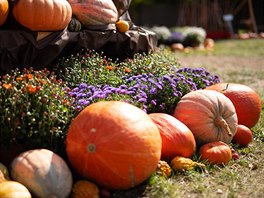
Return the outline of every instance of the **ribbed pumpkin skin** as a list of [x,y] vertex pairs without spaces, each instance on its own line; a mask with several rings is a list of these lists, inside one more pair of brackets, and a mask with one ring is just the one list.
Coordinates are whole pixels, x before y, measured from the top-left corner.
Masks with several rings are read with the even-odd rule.
[[99,189],[96,184],[93,183],[87,180],[80,180],[75,183],[74,184],[72,189],[71,198],[100,198]]
[[215,141],[217,142],[211,142],[203,145],[199,150],[199,154],[202,160],[206,160],[208,163],[213,164],[225,164],[231,160],[232,156],[232,152],[229,146],[225,143],[220,141]]
[[237,127],[237,117],[234,106],[230,100],[225,96],[217,91],[209,90],[197,90],[189,93],[182,97],[175,109],[173,116],[185,124],[192,132],[196,140],[197,145],[201,146],[201,145],[209,142],[218,141],[222,141],[226,143],[230,143],[236,131]]
[[158,129],[149,116],[140,109],[128,103],[115,101],[101,101],[90,105],[80,112],[72,122],[70,126],[66,140],[66,150],[68,158],[74,169],[81,175],[95,182],[99,185],[108,189],[129,189],[141,183],[145,180],[156,170],[161,154],[161,138]]
[[37,197],[44,198],[48,197],[61,198],[66,198],[70,194],[72,186],[72,175],[67,165],[63,159],[59,156],[51,151],[46,149],[37,149],[24,152],[20,154],[12,161],[11,166],[11,175],[13,179],[21,183],[27,187],[31,193]]
[[151,113],[149,115],[154,123],[156,124],[158,128],[161,135],[162,141],[162,150],[161,159],[166,160],[164,161],[170,162],[175,156],[190,157],[193,155],[196,149],[196,143],[193,134],[187,126],[174,117],[168,114],[164,113]]
[[33,31],[58,31],[66,28],[71,19],[72,15],[72,10],[70,4],[65,0],[18,0],[13,9],[12,13],[15,19],[22,25],[28,28]]
[[112,0],[68,0],[72,8],[73,14],[84,26],[99,25],[105,25],[109,24],[114,23],[118,20],[118,13],[116,8]]
[[218,91],[222,93],[230,99],[233,103],[235,107],[238,118],[238,124],[244,125],[248,127],[248,128],[252,128],[258,121],[260,117],[262,107],[261,100],[260,96],[251,88],[247,86],[242,84],[230,83],[219,83],[205,88],[209,90],[214,90]]
[[31,198],[31,194],[30,193],[26,187],[20,183],[15,181],[5,181],[1,183],[0,184],[0,197],[3,198]]
[[8,0],[0,0],[0,26],[4,24],[7,18],[9,11],[9,5]]

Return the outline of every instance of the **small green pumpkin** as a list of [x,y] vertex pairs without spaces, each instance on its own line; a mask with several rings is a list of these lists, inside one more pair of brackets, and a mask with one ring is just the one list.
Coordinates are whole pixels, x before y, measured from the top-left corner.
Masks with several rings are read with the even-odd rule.
[[71,32],[77,32],[81,31],[82,27],[82,26],[79,20],[75,18],[72,18],[68,25],[68,30]]

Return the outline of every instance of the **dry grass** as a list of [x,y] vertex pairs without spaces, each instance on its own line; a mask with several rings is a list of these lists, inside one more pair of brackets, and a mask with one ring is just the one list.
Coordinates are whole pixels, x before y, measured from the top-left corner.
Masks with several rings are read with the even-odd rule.
[[[192,190],[185,191],[183,186],[182,191],[183,195],[187,197],[260,197],[264,197],[264,184],[263,180],[264,172],[264,161],[263,156],[264,142],[264,113],[262,110],[262,117],[258,124],[252,129],[255,137],[254,141],[247,148],[239,150],[240,154],[240,159],[237,161],[231,161],[227,166],[222,168],[214,167],[210,169],[208,174],[198,174],[196,179],[191,181],[185,187]],[[214,52],[207,53],[187,54],[175,54],[181,64],[186,66],[195,67],[204,67],[210,72],[218,74],[221,78],[223,82],[231,82],[244,84],[249,86],[255,90],[261,97],[264,102],[264,40],[239,40],[228,40],[226,41],[216,42],[216,44]]]

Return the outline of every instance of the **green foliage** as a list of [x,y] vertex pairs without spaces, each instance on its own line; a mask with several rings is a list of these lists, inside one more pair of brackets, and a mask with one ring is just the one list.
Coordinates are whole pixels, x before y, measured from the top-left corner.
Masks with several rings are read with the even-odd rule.
[[1,77],[0,86],[0,111],[1,139],[0,141],[1,145],[24,144],[31,148],[42,147],[54,150],[60,150],[64,148],[64,141],[66,134],[68,125],[71,119],[71,111],[69,107],[71,98],[68,97],[66,86],[62,81],[56,80],[55,76],[46,70],[40,71],[33,71],[33,69],[29,69],[22,72],[18,70],[13,71],[12,73]]
[[109,59],[102,54],[104,53],[99,53],[93,50],[83,50],[75,55],[64,57],[60,60],[59,60],[54,69],[55,74],[66,82],[69,87],[76,87],[79,83],[84,82],[93,85],[102,85],[106,84],[117,87],[123,83],[121,76],[129,76],[141,74],[146,73],[151,73],[157,76],[161,76],[170,72],[171,66],[179,67],[177,60],[164,51],[157,52],[146,55],[147,54],[135,54],[134,59],[128,59],[124,61],[120,62]]

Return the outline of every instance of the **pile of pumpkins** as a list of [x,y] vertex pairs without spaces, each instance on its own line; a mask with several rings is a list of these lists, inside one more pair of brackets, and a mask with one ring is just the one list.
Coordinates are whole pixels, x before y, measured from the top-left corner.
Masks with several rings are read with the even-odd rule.
[[70,30],[77,31],[81,29],[81,24],[85,27],[106,25],[111,24],[115,24],[117,29],[121,32],[126,32],[129,28],[129,23],[123,20],[119,20],[119,16],[118,11],[113,1],[105,0],[59,0],[17,0],[14,4],[10,4],[8,0],[0,0],[0,26],[4,24],[7,19],[9,12],[19,24],[27,28],[32,31],[41,32],[49,32],[58,31],[62,30],[66,28],[70,25]]
[[[167,176],[171,175],[171,167],[173,171],[184,170],[190,170],[196,167],[205,167],[206,163],[214,165],[225,164],[231,160],[232,154],[230,143],[233,142],[241,146],[247,146],[252,140],[252,133],[251,129],[259,120],[262,108],[261,99],[255,91],[246,85],[230,83],[219,83],[202,90],[193,91],[183,96],[175,108],[173,115],[162,113],[155,113],[147,114],[134,105],[119,101],[102,101],[91,104],[79,113],[71,122],[66,139],[66,148],[67,160],[47,149],[36,149],[23,152],[13,159],[10,166],[10,178],[7,169],[1,168],[2,172],[0,176],[0,197],[16,197],[18,192],[20,197],[60,197],[100,197],[100,189],[115,190],[124,190],[133,188],[143,183],[157,170]],[[198,155],[202,163],[195,162],[191,159],[194,154]]]

